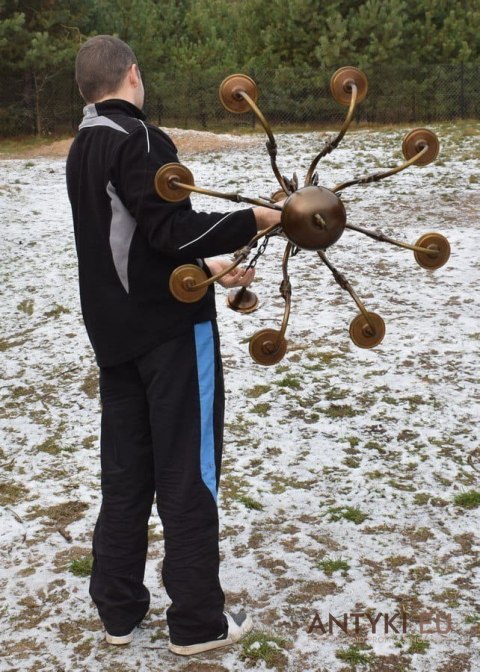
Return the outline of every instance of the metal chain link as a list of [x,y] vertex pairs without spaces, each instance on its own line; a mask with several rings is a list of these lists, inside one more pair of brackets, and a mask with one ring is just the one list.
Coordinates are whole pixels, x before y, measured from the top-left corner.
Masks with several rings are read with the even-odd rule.
[[[245,269],[245,273],[249,270],[255,268],[256,265],[259,259],[264,253],[267,247],[270,237],[276,233],[272,232],[264,238],[255,255]],[[253,248],[253,245],[247,245],[247,246],[238,251],[234,254],[234,258],[237,259],[241,256],[246,259]]]
[[261,245],[260,245],[256,254],[247,267],[247,271],[251,269],[255,268],[259,258],[263,255],[266,250],[269,240],[269,236],[266,236],[264,240]]

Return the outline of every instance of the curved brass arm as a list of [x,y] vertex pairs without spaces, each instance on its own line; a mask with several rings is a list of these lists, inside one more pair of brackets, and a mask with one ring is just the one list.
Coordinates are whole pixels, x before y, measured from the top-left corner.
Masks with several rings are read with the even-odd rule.
[[318,254],[325,265],[329,268],[333,275],[335,280],[340,287],[348,292],[354,300],[374,334],[376,329],[368,311],[366,310],[365,306],[352,287],[346,279],[330,262],[323,251],[319,250]]
[[335,194],[350,186],[358,184],[367,184],[374,183],[398,173],[404,170],[413,164],[429,150],[428,146],[425,146],[413,157],[399,166],[382,173],[376,173],[356,179],[345,182],[335,186],[332,190]]
[[386,242],[402,248],[414,251],[423,252],[432,257],[438,256],[438,250],[431,249],[424,247],[409,244],[392,238],[384,234],[380,231],[374,231],[352,224],[346,223],[344,227],[359,232],[371,238],[382,242]]
[[221,192],[210,190],[190,184],[186,184],[174,179],[172,182],[176,187],[200,194],[207,195],[232,201],[238,203],[246,203],[281,211],[283,208],[277,204],[267,200],[250,198],[235,192]]
[[285,305],[284,314],[281,327],[277,339],[277,344],[279,345],[283,339],[286,331],[290,315],[291,303],[291,286],[288,274],[288,262],[293,247],[292,243],[288,242],[285,249],[282,265],[283,278],[280,289],[281,294],[285,301]]
[[369,237],[382,242],[386,242],[405,249],[412,250],[417,263],[424,268],[435,270],[443,266],[448,260],[450,256],[450,245],[447,239],[441,234],[434,232],[425,233],[417,240],[415,245],[403,242],[392,238],[379,231],[374,231],[350,224],[346,224],[346,228],[359,232]]
[[248,94],[244,91],[239,91],[238,95],[244,99],[250,107],[262,125],[268,137],[267,149],[270,156],[272,169],[283,191],[284,191],[288,196],[291,192],[281,174],[276,163],[277,147],[276,140],[266,119],[256,104]]
[[352,95],[347,116],[339,133],[335,139],[326,141],[324,147],[312,162],[308,170],[305,182],[305,186],[312,185],[313,174],[318,163],[321,159],[332,151],[337,147],[344,136],[350,125],[356,108],[358,90],[356,84],[351,83]]

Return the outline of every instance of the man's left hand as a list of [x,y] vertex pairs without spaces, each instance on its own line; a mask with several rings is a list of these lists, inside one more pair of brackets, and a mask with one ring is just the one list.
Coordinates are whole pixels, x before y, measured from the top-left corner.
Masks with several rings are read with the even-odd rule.
[[[219,279],[217,283],[226,288],[232,288],[236,287],[249,286],[255,277],[255,270],[253,269],[246,270],[245,268],[237,266],[231,271]],[[209,268],[212,275],[216,275],[231,265],[232,262],[225,258],[219,257],[206,259],[205,261]]]

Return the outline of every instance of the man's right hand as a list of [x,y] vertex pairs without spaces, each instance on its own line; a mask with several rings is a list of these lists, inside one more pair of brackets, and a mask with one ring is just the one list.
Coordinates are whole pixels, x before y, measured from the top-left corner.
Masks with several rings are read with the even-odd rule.
[[[281,216],[281,211],[259,206],[252,209],[256,220],[257,230],[260,231],[264,230],[275,224],[279,224]],[[275,205],[282,205],[284,201],[278,203]]]

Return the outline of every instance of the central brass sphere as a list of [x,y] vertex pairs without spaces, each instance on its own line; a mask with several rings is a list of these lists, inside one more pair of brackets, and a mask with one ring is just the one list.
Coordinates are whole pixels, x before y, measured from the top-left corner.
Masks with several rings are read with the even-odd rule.
[[346,214],[343,202],[331,191],[321,186],[307,186],[296,191],[287,198],[283,207],[281,219],[281,224],[286,236],[290,242],[301,249],[318,251],[326,249],[338,241],[345,229]]

